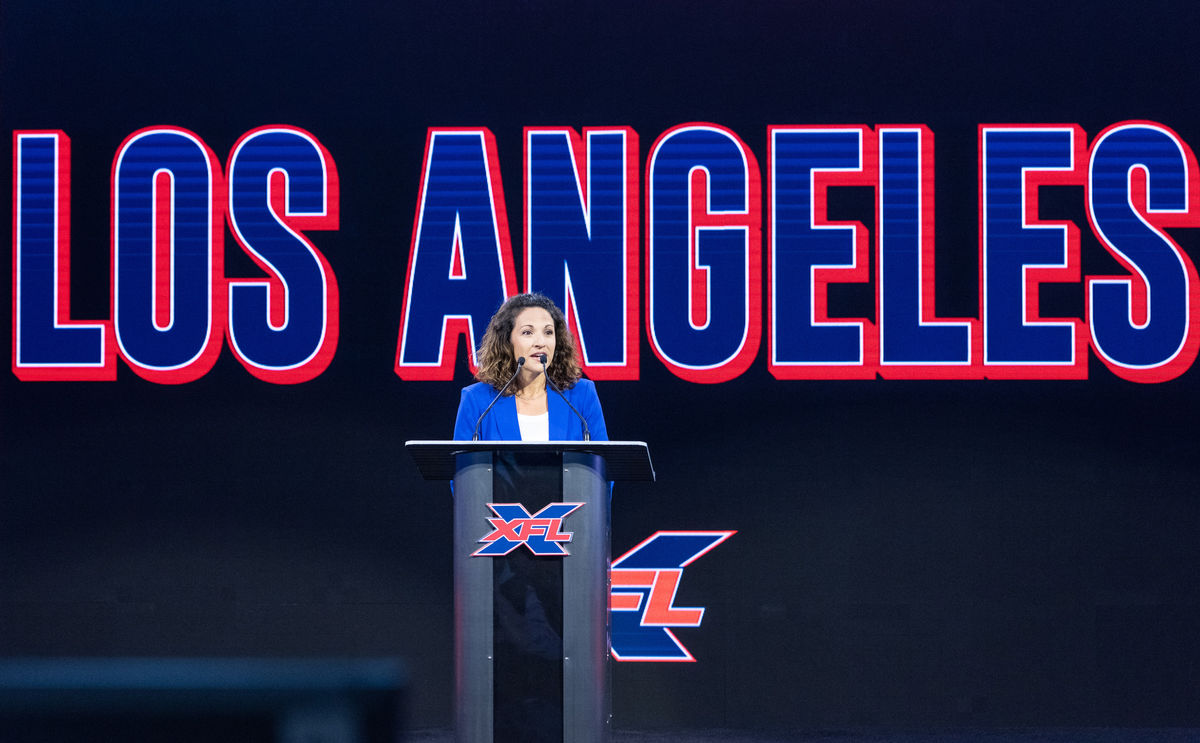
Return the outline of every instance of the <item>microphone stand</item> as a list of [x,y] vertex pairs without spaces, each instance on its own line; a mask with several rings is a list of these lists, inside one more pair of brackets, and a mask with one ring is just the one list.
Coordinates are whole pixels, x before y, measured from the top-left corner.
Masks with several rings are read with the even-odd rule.
[[[526,360],[525,357],[517,357],[517,369],[481,414],[478,419],[472,437],[472,441],[479,441],[479,430],[483,419],[521,372]],[[543,360],[543,368],[546,363]]]
[[568,407],[579,419],[582,425],[583,437],[583,441],[587,442],[590,441],[590,432],[585,418],[569,401],[563,393],[553,384],[548,375],[547,370],[547,355],[543,353],[535,356],[541,361],[547,388],[555,391]]

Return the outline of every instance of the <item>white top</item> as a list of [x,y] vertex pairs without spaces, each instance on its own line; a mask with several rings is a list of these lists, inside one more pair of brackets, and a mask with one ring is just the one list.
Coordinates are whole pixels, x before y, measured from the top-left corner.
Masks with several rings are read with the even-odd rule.
[[549,414],[547,412],[539,415],[526,415],[518,413],[517,417],[522,441],[549,441]]

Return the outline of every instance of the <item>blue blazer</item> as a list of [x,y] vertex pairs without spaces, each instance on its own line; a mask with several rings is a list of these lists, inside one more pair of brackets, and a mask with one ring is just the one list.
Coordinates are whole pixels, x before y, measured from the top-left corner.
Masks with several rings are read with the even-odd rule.
[[[471,440],[477,420],[498,392],[491,385],[481,382],[465,387],[462,391],[454,432],[454,440]],[[520,441],[521,437],[517,416],[515,396],[500,397],[480,425],[480,440]],[[573,388],[563,390],[563,394],[587,421],[591,440],[608,441],[605,423],[593,382],[582,377]],[[584,435],[581,422],[557,393],[547,389],[547,398],[549,417],[549,439],[555,441],[581,441]]]

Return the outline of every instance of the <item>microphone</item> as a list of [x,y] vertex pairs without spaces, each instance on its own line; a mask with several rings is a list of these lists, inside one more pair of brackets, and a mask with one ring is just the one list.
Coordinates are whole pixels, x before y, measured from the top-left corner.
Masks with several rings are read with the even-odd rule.
[[478,419],[473,434],[472,441],[479,441],[479,430],[483,419],[496,403],[520,373],[526,360],[525,357],[518,357],[516,361],[516,370],[512,376],[505,384],[481,414]]
[[546,353],[541,353],[534,356],[540,360],[542,364],[547,387],[555,391],[568,407],[579,419],[582,425],[583,437],[584,442],[590,441],[590,432],[585,418],[569,401],[566,397],[553,383],[548,376],[546,367],[547,357]]

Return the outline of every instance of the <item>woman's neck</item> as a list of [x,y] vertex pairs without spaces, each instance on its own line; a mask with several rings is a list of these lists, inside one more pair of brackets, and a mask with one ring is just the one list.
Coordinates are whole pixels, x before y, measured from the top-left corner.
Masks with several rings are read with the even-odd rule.
[[535,399],[546,394],[546,381],[544,375],[537,371],[533,377],[526,377],[526,372],[523,371],[521,375],[517,380],[518,384],[515,394],[525,399]]

